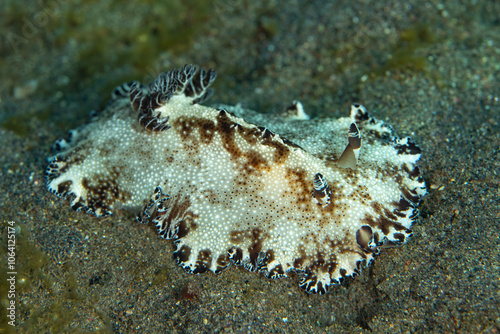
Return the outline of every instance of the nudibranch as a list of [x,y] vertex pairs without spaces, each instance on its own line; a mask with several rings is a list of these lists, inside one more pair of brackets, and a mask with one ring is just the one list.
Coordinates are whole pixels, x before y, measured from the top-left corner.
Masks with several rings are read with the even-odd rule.
[[294,271],[300,277],[300,286],[310,293],[325,293],[330,285],[340,283],[344,278],[354,275],[371,262],[384,246],[404,243],[412,233],[410,229],[418,214],[417,205],[427,189],[416,164],[422,152],[411,139],[395,137],[391,127],[369,115],[364,107],[358,104],[351,105],[350,117],[335,119],[309,119],[300,102],[296,102],[282,115],[266,115],[236,107],[212,108],[200,105],[211,93],[209,87],[216,77],[215,71],[187,65],[182,68],[163,73],[150,86],[132,82],[116,88],[106,108],[87,125],[71,131],[66,139],[58,139],[54,145],[55,153],[47,168],[47,189],[69,201],[72,208],[103,217],[121,208],[136,212],[138,222],[155,224],[161,237],[174,240],[176,261],[189,273],[199,274],[209,270],[217,274],[232,264],[279,279]]

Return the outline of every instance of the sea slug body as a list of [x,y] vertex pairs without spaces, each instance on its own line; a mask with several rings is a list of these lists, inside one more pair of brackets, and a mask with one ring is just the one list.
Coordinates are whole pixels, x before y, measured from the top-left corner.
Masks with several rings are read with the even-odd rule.
[[417,205],[427,190],[416,165],[421,152],[411,138],[396,138],[391,127],[369,115],[363,105],[353,104],[349,117],[337,119],[309,119],[300,102],[295,102],[284,115],[265,115],[235,107],[211,108],[200,105],[211,93],[209,87],[215,78],[215,71],[187,66],[162,74],[148,87],[134,81],[116,88],[107,107],[87,125],[69,132],[68,139],[58,139],[54,145],[56,151],[47,168],[47,188],[60,197],[67,199],[73,208],[102,217],[122,208],[136,212],[138,221],[155,224],[161,236],[175,241],[174,258],[189,273],[220,272],[232,263],[274,278],[284,277],[292,271],[300,276],[300,286],[310,293],[325,293],[330,285],[340,283],[343,278],[356,274],[373,260],[383,246],[404,243],[411,234],[410,228],[418,214]]

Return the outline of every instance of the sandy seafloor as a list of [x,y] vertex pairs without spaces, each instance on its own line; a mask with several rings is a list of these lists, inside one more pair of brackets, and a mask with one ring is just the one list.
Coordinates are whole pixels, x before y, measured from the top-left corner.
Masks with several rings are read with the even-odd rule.
[[[1,239],[0,332],[41,333],[392,333],[499,333],[500,325],[499,224],[500,220],[499,161],[500,137],[500,3],[496,1],[282,1],[168,1],[160,4],[150,1],[9,1],[1,1],[0,91]],[[154,228],[135,223],[133,215],[123,211],[102,220],[77,212],[45,190],[44,171],[53,141],[70,129],[87,123],[90,111],[104,107],[112,87],[130,79],[147,80],[158,73],[191,62],[218,70],[215,95],[205,104],[227,103],[270,113],[280,112],[296,98],[313,117],[345,117],[352,102],[363,103],[375,117],[388,121],[399,134],[412,136],[423,150],[420,168],[429,188],[410,242],[399,248],[386,249],[363,274],[331,289],[327,295],[308,295],[299,288],[296,274],[276,282],[234,266],[217,277],[209,273],[198,276],[187,275],[172,259],[172,242],[158,238]],[[15,222],[17,234],[16,328],[6,323],[7,283],[7,221]]]

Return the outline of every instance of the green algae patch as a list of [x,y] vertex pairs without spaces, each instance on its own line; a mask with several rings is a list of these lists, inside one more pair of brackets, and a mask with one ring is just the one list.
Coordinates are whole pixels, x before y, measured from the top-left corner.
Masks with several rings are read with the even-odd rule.
[[[211,19],[214,8],[211,1],[193,0],[189,1],[172,1],[164,2],[140,1],[141,5],[124,3],[123,1],[112,1],[105,10],[118,9],[122,12],[135,13],[126,16],[131,17],[136,16],[137,20],[130,22],[109,22],[105,19],[97,22],[89,19],[96,14],[95,8],[100,6],[82,6],[82,11],[67,10],[62,16],[63,28],[56,41],[56,45],[64,45],[71,40],[77,45],[75,57],[76,73],[80,79],[91,78],[95,73],[100,72],[111,66],[115,67],[133,65],[133,72],[136,77],[144,73],[148,67],[155,63],[160,53],[167,52],[178,54],[190,48],[196,35],[200,33],[207,20]],[[115,82],[117,78],[109,78]]]
[[5,129],[13,132],[18,135],[22,137],[27,137],[36,131],[36,127],[38,122],[27,122],[27,120],[34,119],[40,121],[44,121],[50,118],[51,110],[47,108],[47,109],[40,111],[23,111],[12,115],[4,119],[0,122],[0,126]]
[[387,71],[401,70],[426,71],[427,66],[426,51],[436,40],[430,30],[430,26],[425,24],[420,24],[402,31],[399,39],[395,46],[393,47],[391,57],[379,70],[382,74]]
[[26,122],[26,118],[21,115],[16,114],[9,117],[1,122],[1,125],[3,129],[9,130],[15,133],[20,136],[25,137],[30,133],[30,128],[28,124]]
[[[28,228],[22,223],[14,223],[15,234],[15,249],[14,247],[15,258],[14,269],[5,270],[8,266],[8,260],[7,256],[10,249],[7,248],[7,239],[9,223],[4,221],[1,228],[1,234],[0,238],[2,253],[3,254],[0,258],[0,265],[3,269],[0,273],[0,278],[2,282],[6,282],[7,278],[15,277],[16,327],[19,320],[20,314],[26,311],[26,307],[22,302],[22,296],[42,285],[50,288],[53,285],[51,279],[43,272],[42,268],[50,262],[49,257],[38,249],[30,239],[30,234]],[[1,284],[0,287],[0,314],[7,314],[7,308],[8,302],[7,298],[10,286],[6,284]],[[8,328],[8,317],[1,317],[0,322],[0,329],[4,329]],[[8,272],[15,272],[16,274],[8,274]]]
[[[19,331],[29,333],[45,332],[50,333],[61,333],[65,332],[84,333],[88,331],[71,328],[79,309],[87,307],[101,319],[103,325],[98,332],[110,333],[110,319],[105,314],[88,303],[78,291],[78,282],[74,273],[76,269],[70,261],[63,264],[64,274],[60,275],[53,271],[49,274],[45,273],[51,262],[51,257],[37,247],[32,239],[29,229],[22,223],[15,222],[16,233],[15,256],[16,288],[16,328],[6,324],[10,320],[6,317],[1,317],[0,324],[0,332],[13,333]],[[2,252],[0,259],[1,268],[7,268],[7,231],[8,223],[4,222],[1,227],[0,239]],[[7,314],[6,308],[10,300],[7,300],[9,285],[3,283],[0,287],[0,313]],[[44,294],[50,296],[48,303],[43,304],[37,303],[39,294]],[[4,283],[10,276],[5,269],[0,274],[0,278]]]
[[434,36],[431,31],[432,27],[428,24],[419,24],[406,29],[400,32],[398,41],[394,44],[388,52],[389,56],[386,62],[372,71],[367,79],[376,79],[382,77],[391,72],[403,72],[408,71],[417,72],[421,72],[439,85],[440,80],[436,72],[430,71],[430,63],[427,57],[428,52],[436,41]]

